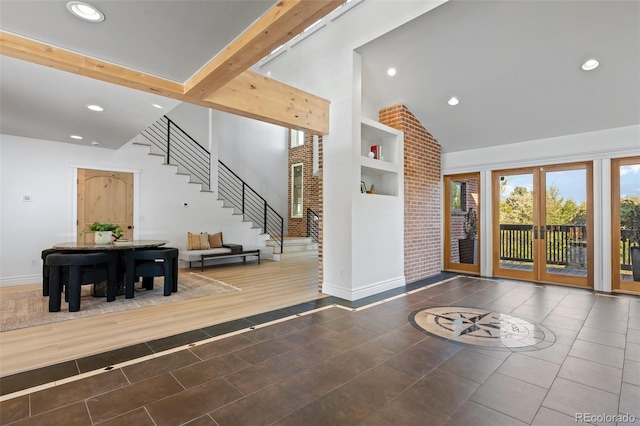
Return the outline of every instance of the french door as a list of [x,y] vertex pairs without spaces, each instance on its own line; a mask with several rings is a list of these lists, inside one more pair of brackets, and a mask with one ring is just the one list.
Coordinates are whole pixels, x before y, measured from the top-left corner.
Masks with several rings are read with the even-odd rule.
[[640,156],[614,159],[611,164],[612,178],[612,226],[611,231],[612,287],[613,291],[622,292],[631,292],[635,294],[640,294],[640,282],[633,280],[632,271],[631,249],[636,243],[633,238],[638,226],[637,221],[632,218],[633,214],[640,206]]
[[593,267],[592,166],[590,162],[497,171],[493,171],[493,271],[495,276],[511,277],[535,281],[589,287],[593,287]]
[[481,257],[480,248],[480,235],[479,228],[481,211],[480,200],[480,172],[444,176],[444,215],[445,237],[444,241],[445,265],[445,270],[480,274],[480,261]]

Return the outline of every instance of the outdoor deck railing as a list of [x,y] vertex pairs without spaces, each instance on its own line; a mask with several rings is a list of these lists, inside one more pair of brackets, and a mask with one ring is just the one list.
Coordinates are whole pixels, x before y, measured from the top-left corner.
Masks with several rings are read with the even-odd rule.
[[[546,247],[547,264],[565,266],[578,269],[585,268],[587,263],[586,254],[586,245],[587,237],[585,225],[547,225],[544,229],[544,236]],[[500,224],[500,260],[522,262],[533,262],[533,240],[534,236],[533,225],[527,224]],[[621,270],[631,270],[630,246],[630,237],[633,230],[621,229],[620,249],[621,259]]]

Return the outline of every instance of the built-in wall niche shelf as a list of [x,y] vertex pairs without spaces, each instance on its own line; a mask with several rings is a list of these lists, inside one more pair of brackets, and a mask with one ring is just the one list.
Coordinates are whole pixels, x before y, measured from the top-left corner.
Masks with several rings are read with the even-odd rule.
[[390,163],[397,163],[398,153],[398,137],[399,131],[375,121],[366,118],[362,118],[361,123],[361,156],[370,159],[370,152],[372,152],[372,147],[379,147],[380,152],[375,161],[382,161]]
[[366,193],[363,195],[385,195],[398,196],[398,173],[392,172],[387,172],[380,169],[361,166],[361,181],[364,182],[367,190],[375,191],[372,193]]
[[[361,182],[365,183],[367,190],[371,190],[372,185],[376,195],[383,195],[398,196],[400,190],[399,179],[402,175],[401,165],[402,141],[402,132],[380,123],[366,118],[361,118],[360,165]],[[371,158],[370,154],[372,145],[379,158]]]

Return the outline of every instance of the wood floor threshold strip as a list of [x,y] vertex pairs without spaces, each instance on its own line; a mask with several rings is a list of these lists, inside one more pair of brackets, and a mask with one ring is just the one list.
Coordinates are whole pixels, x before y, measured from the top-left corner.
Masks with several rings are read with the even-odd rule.
[[[350,311],[353,309],[336,304],[333,304],[283,318],[271,321],[224,334],[173,348],[160,352],[144,356],[91,371],[64,378],[59,380],[0,396],[0,403],[4,401],[50,388],[77,381],[86,378],[101,374],[149,360],[157,358],[205,344],[220,340],[266,327],[272,325],[308,315],[325,310],[335,308],[342,308]],[[358,311],[377,305],[379,303],[374,303],[358,309]]]
[[313,309],[251,326],[227,333],[200,340],[155,353],[118,363],[87,372],[81,373],[54,381],[0,396],[0,402],[2,402],[18,397],[83,379],[132,365],[152,359],[157,358],[205,344],[220,340],[266,327],[329,309],[334,308],[347,310],[353,312],[359,312],[402,297],[440,285],[457,278],[463,275],[456,275],[449,278],[422,286],[413,290],[407,291],[355,308],[346,305],[354,303],[344,300],[344,303],[333,303],[329,305]]

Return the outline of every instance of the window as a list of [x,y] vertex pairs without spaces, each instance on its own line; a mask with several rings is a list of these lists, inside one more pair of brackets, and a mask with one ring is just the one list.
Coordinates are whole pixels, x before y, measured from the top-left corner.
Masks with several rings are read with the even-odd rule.
[[303,163],[292,164],[291,175],[291,218],[303,218]]
[[291,129],[290,131],[291,141],[291,146],[292,148],[304,145],[305,134],[304,131]]
[[317,135],[313,135],[313,144],[312,149],[313,163],[313,167],[312,171],[314,176],[317,176],[319,171],[319,136]]
[[451,186],[451,211],[466,211],[466,200],[467,196],[466,191],[466,183],[462,182],[452,181]]

